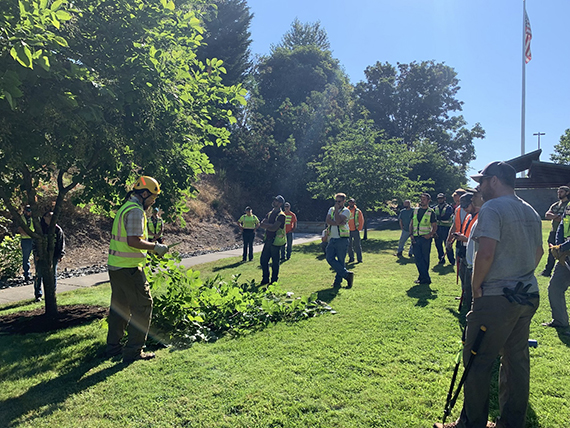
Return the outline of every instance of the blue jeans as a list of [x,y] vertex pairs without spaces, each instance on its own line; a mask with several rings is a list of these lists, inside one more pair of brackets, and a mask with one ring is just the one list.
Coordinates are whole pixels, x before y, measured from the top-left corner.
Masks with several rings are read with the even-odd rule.
[[446,226],[437,226],[437,236],[435,239],[435,244],[438,254],[438,258],[440,262],[445,261],[446,254],[448,259],[451,265],[455,265],[456,259],[455,261],[454,252],[452,248],[447,248],[446,243],[447,238],[450,228]]
[[21,239],[22,259],[22,265],[25,277],[27,280],[30,276],[30,264],[29,259],[32,251],[33,241],[32,239],[27,238],[25,239]]
[[345,260],[348,248],[349,240],[348,238],[331,238],[326,249],[326,260],[336,273],[334,284],[339,287],[343,279],[347,278],[348,272],[345,266]]
[[269,261],[271,260],[272,269],[271,278],[271,283],[279,281],[278,280],[280,261],[279,257],[281,248],[282,247],[273,245],[272,242],[265,242],[264,246],[262,250],[260,258],[260,262],[262,269],[262,283],[269,283],[270,274],[269,265]]
[[419,274],[418,278],[421,284],[427,284],[431,283],[431,279],[429,273],[429,266],[432,238],[426,239],[421,236],[414,236],[415,241],[413,245],[413,252],[415,259],[416,266]]
[[[404,246],[406,242],[410,236],[410,234],[409,230],[401,230],[401,235],[399,241],[397,253],[402,253],[404,249]],[[413,252],[412,248],[414,247],[411,244],[410,247],[408,255],[411,257]]]
[[253,229],[244,229],[243,232],[243,255],[242,257],[243,261],[246,261],[248,254],[248,249],[249,251],[249,260],[251,261],[253,258],[253,246],[255,235],[255,230]]
[[[35,265],[37,270],[36,277],[34,283],[34,293],[36,298],[43,297],[42,286],[42,282],[45,286],[44,274],[41,268],[39,263]],[[57,288],[57,270],[58,260],[56,258],[53,262],[54,266],[54,290],[58,289]]]
[[293,234],[293,232],[290,232],[286,234],[286,245],[282,246],[280,252],[281,256],[281,260],[285,258],[290,259],[291,254],[292,250]]

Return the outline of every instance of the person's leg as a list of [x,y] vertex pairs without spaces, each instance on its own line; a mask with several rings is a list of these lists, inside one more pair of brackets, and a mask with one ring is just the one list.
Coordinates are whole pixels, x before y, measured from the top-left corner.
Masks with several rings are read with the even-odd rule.
[[343,279],[347,277],[348,273],[344,265],[344,262],[348,248],[348,238],[331,238],[326,250],[326,260],[336,273],[334,285],[339,287]]
[[153,302],[150,293],[150,289],[142,268],[130,269],[131,276],[123,289],[127,299],[131,314],[131,318],[127,327],[128,335],[128,340],[123,351],[123,358],[127,360],[137,358],[141,353],[145,343],[150,325],[151,319]]
[[280,259],[283,260],[285,260],[286,252],[286,245],[285,245],[278,247],[280,255]]
[[247,229],[242,230],[243,248],[242,261],[246,261],[247,259],[247,253],[249,238],[248,234]]
[[39,264],[35,263],[36,272],[34,280],[34,297],[37,299],[41,299],[43,295],[42,287],[43,277],[43,273],[41,268]]
[[289,232],[288,234],[287,232],[286,239],[287,243],[286,244],[287,248],[286,249],[286,259],[290,259],[292,251],[293,236],[293,232]]
[[440,264],[446,263],[445,262],[445,254],[443,246],[443,238],[442,233],[443,235],[442,227],[438,225],[437,230],[437,234],[435,238],[435,244],[438,254],[438,259]]
[[271,257],[271,250],[272,244],[265,242],[260,258],[260,262],[262,270],[262,284],[266,284],[269,283],[269,261]]
[[249,235],[248,241],[249,255],[249,259],[250,261],[253,260],[253,248],[255,237],[255,230],[251,230],[251,232]]
[[499,426],[506,427],[524,427],[529,396],[530,372],[530,362],[528,342],[530,323],[538,307],[539,301],[538,297],[531,300],[534,305],[519,305],[520,316],[505,344],[502,353],[499,381],[499,405],[500,411]]
[[414,247],[414,255],[416,260],[416,264],[418,269],[420,283],[426,284],[431,283],[431,279],[429,273],[429,261],[431,246],[431,239],[426,239],[420,236],[416,238],[416,244]]
[[271,281],[272,283],[278,281],[280,264],[280,255],[282,251],[283,247],[284,246],[277,246],[271,245],[272,272]]
[[21,239],[22,259],[22,265],[25,279],[28,280],[30,279],[30,264],[29,260],[32,250],[33,243],[32,239]]
[[406,241],[409,237],[410,236],[409,231],[403,230],[401,230],[401,233],[398,244],[397,254],[400,255],[403,253],[404,247]]
[[565,263],[563,262],[558,262],[554,268],[554,272],[550,280],[548,288],[548,295],[552,314],[553,324],[562,327],[567,327],[569,324],[569,320],[567,310],[565,294],[570,284],[570,272]]
[[[356,256],[357,261],[360,263],[362,262],[362,253],[361,242],[360,231],[356,230],[355,232],[354,230],[354,235],[352,236],[353,240],[353,245]],[[353,234],[353,232],[350,233]]]
[[125,294],[123,290],[125,278],[129,273],[127,269],[122,269],[115,271],[109,271],[110,282],[111,286],[111,301],[109,313],[107,320],[108,325],[107,346],[107,355],[118,355],[121,351],[121,346],[120,341],[124,335],[125,329],[130,318],[130,310],[128,306],[128,302]]
[[415,264],[418,271],[418,280],[422,280],[422,274],[424,270],[423,263],[423,257],[421,257],[421,244],[420,239],[424,239],[422,237],[416,236],[412,242],[414,257]]
[[[544,276],[548,276],[551,274],[554,267],[556,261],[549,251],[546,265],[542,273],[540,273]],[[556,231],[551,231],[549,234],[547,241],[549,245],[550,244],[554,245],[555,243]]]
[[354,232],[356,231],[351,231],[349,232],[348,245],[348,249],[347,247],[348,253],[348,262],[350,263],[354,262]]
[[[472,307],[472,311],[467,314],[467,323],[466,338],[463,352],[464,366],[468,365],[470,359],[474,358],[464,385],[464,403],[460,418],[458,427],[479,428],[484,428],[487,424],[489,405],[489,391],[493,366],[500,351],[504,346],[518,320],[521,306],[515,303],[511,304],[504,296],[488,296],[475,299]],[[476,355],[471,352],[481,326],[487,327]]]
[[463,293],[462,311],[466,312],[470,310],[472,306],[472,299],[473,301],[472,292],[472,268],[467,267],[465,271],[465,279]]

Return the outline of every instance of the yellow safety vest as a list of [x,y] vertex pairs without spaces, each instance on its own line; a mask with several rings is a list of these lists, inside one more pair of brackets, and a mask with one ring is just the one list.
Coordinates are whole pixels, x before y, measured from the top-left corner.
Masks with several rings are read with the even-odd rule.
[[[32,218],[29,219],[31,220],[29,226],[29,227],[32,232],[36,231],[35,230],[34,227],[34,223]],[[24,232],[21,235],[21,239],[32,239],[31,237]],[[27,220],[23,214],[21,217],[23,221],[23,222],[27,224]]]
[[[127,234],[124,221],[126,213],[134,209],[140,209],[143,213],[145,225],[147,221],[146,214],[140,205],[132,201],[128,201],[121,207],[117,213],[113,223],[108,259],[108,265],[121,268],[143,267],[146,259],[146,250],[137,249],[129,246],[127,239]],[[143,237],[146,241],[148,237],[146,228],[143,228]]]
[[[451,227],[453,223],[453,221],[451,217],[447,220],[441,220],[439,219],[440,213],[440,209],[438,204],[434,209],[435,211],[437,223],[438,226]],[[444,209],[441,213],[442,214],[446,213],[445,212],[445,208],[448,206],[446,205],[445,204]]]
[[418,222],[418,214],[419,208],[414,208],[413,221],[413,236],[422,236],[427,235],[431,233],[431,213],[434,212],[432,208],[428,208],[424,214],[422,218],[421,222]]
[[564,238],[567,239],[570,235],[570,217],[569,215],[565,215],[563,218],[564,234]]
[[[347,221],[347,223],[343,225],[337,226],[339,231],[339,236],[342,238],[348,238],[350,235],[350,230]],[[334,210],[335,209],[331,210],[331,218],[334,222]],[[331,225],[328,226],[329,231],[329,235],[331,230]]]
[[152,220],[152,218],[147,220],[147,224],[149,236],[153,239],[154,239],[158,238],[162,236],[163,228],[163,222],[162,218],[157,217],[157,219],[156,226]]

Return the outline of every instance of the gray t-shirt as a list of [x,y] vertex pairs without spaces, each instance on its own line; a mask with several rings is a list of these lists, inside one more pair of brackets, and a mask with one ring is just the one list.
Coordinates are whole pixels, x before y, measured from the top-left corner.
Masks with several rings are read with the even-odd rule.
[[518,282],[522,282],[526,285],[532,284],[527,292],[538,293],[538,287],[536,277],[534,276],[536,249],[542,245],[541,218],[533,208],[526,202],[514,195],[507,195],[487,201],[482,207],[479,214],[477,227],[472,234],[473,238],[478,241],[480,237],[486,237],[497,241],[493,263],[482,285],[483,296],[503,295],[503,288],[514,289]]
[[402,220],[403,226],[403,230],[405,231],[409,231],[409,227],[413,214],[413,209],[409,208],[408,209],[404,208],[403,207],[399,214],[398,219]]

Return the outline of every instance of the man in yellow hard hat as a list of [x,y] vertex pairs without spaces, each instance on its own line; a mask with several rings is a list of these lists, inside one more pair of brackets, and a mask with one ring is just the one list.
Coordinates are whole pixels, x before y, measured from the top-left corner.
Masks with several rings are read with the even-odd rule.
[[[147,251],[153,251],[162,257],[169,249],[165,244],[149,242],[147,232],[147,221],[145,210],[153,205],[160,192],[159,183],[152,177],[142,176],[137,181],[116,215],[113,223],[108,260],[108,269],[112,292],[110,310],[108,320],[107,353],[109,357],[116,356],[122,353],[124,363],[130,363],[136,360],[148,360],[154,358],[156,354],[142,351],[144,346],[150,325],[153,304],[148,283],[143,270]],[[120,342],[126,328],[128,332],[128,340],[123,350]]]

